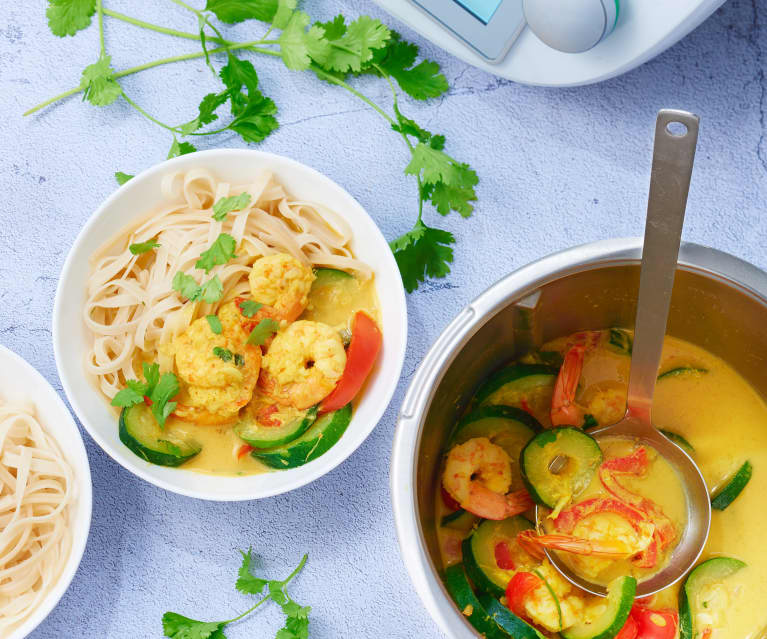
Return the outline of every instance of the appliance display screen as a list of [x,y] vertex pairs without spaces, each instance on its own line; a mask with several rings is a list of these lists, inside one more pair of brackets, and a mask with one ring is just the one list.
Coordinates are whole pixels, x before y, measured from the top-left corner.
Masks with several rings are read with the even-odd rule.
[[471,13],[485,24],[489,23],[495,12],[502,3],[503,0],[453,0],[458,4]]

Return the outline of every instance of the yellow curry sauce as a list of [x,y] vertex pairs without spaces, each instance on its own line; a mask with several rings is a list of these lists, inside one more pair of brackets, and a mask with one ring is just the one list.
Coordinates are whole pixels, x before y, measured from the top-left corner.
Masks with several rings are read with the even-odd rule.
[[[268,468],[248,454],[237,457],[244,443],[235,433],[233,428],[235,421],[219,425],[199,425],[171,416],[166,423],[167,431],[184,439],[190,438],[202,445],[202,451],[181,466],[185,470],[220,475],[245,475],[266,472]],[[325,323],[339,331],[348,330],[350,321],[356,311],[364,311],[380,324],[380,314],[374,278],[364,281],[353,276],[322,284],[318,283],[310,290],[308,306],[299,319]],[[303,415],[306,411],[298,411],[289,407],[280,407],[280,411],[273,416],[283,421]]]
[[[746,567],[713,587],[710,623],[715,629],[710,639],[758,639],[767,629],[767,606],[763,603],[767,589],[767,552],[764,547],[763,502],[767,487],[767,405],[752,387],[721,359],[694,345],[668,336],[665,341],[660,373],[685,368],[682,372],[659,378],[653,405],[653,421],[657,427],[675,432],[684,437],[695,449],[694,456],[712,493],[726,482],[745,461],[749,460],[755,469],[750,483],[725,511],[713,510],[711,530],[701,561],[716,556],[732,557],[746,562]],[[621,418],[624,411],[630,360],[629,355],[610,348],[605,330],[597,347],[585,360],[575,400],[601,424],[611,423]],[[684,497],[674,471],[664,462],[656,459],[646,477],[624,481],[626,485],[657,502],[668,516],[680,525],[684,526]],[[461,561],[460,542],[468,533],[438,525],[437,533],[444,568]],[[528,408],[546,428],[551,426],[547,411],[552,395],[553,387],[538,390]],[[650,603],[653,609],[678,609],[679,583],[655,595]],[[451,512],[440,496],[441,488],[439,484],[436,488],[436,522]],[[606,458],[625,454],[632,444],[618,442],[618,450],[611,450],[611,445],[602,445]],[[540,351],[567,351],[568,337],[547,343]],[[597,478],[576,501],[601,490]],[[608,566],[598,581],[606,581],[621,568]],[[502,392],[489,403],[513,403],[520,398],[504,397]],[[586,610],[600,602],[582,592]],[[519,473],[518,463],[512,462],[513,472]],[[520,361],[536,361],[528,357]]]

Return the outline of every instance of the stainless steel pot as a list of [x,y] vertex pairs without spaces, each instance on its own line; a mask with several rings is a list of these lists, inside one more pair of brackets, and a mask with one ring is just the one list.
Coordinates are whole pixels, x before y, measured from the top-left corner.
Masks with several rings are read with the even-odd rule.
[[[632,325],[635,314],[641,252],[641,238],[600,241],[563,251],[526,266],[498,282],[461,311],[434,344],[414,376],[401,409],[393,447],[391,481],[394,516],[403,559],[422,602],[445,633],[453,639],[472,639],[479,636],[452,602],[442,583],[434,513],[435,489],[444,440],[480,382],[497,366],[552,338],[580,330]],[[725,359],[761,393],[767,395],[767,274],[738,258],[707,247],[686,243],[681,247],[669,321],[668,333],[696,344]]]

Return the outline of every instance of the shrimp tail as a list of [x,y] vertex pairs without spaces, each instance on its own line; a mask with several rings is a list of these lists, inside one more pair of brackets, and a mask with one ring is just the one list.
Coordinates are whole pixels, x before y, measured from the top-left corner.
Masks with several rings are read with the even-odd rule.
[[580,555],[620,558],[625,557],[629,554],[626,550],[605,542],[597,542],[573,536],[557,534],[537,535],[534,530],[530,529],[517,534],[517,542],[531,554],[531,548],[536,545],[540,548],[547,548]]
[[481,483],[475,481],[471,483],[468,502],[463,504],[464,509],[485,519],[496,520],[503,520],[526,511],[535,504],[527,491],[519,491],[505,495],[493,492]]
[[583,421],[583,412],[574,402],[577,388],[581,375],[586,348],[583,344],[576,344],[569,349],[565,356],[556,381],[553,393],[550,416],[553,426],[561,426],[565,425],[580,426]]

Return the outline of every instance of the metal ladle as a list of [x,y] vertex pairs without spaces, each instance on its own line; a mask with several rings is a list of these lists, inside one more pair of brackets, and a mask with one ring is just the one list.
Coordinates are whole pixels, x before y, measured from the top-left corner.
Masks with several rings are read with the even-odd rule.
[[[691,113],[675,110],[661,110],[657,117],[647,216],[641,266],[640,283],[629,381],[626,415],[618,423],[593,430],[589,433],[598,439],[619,437],[640,442],[654,449],[674,468],[685,489],[687,522],[681,537],[668,562],[658,573],[637,585],[637,597],[646,597],[680,580],[699,558],[708,537],[711,514],[710,496],[699,468],[685,452],[656,429],[651,420],[652,401],[659,368],[680,244],[683,223],[698,134],[699,118]],[[589,582],[570,570],[555,552],[546,550],[549,560],[569,581],[593,594],[605,595],[607,590],[603,586]]]

